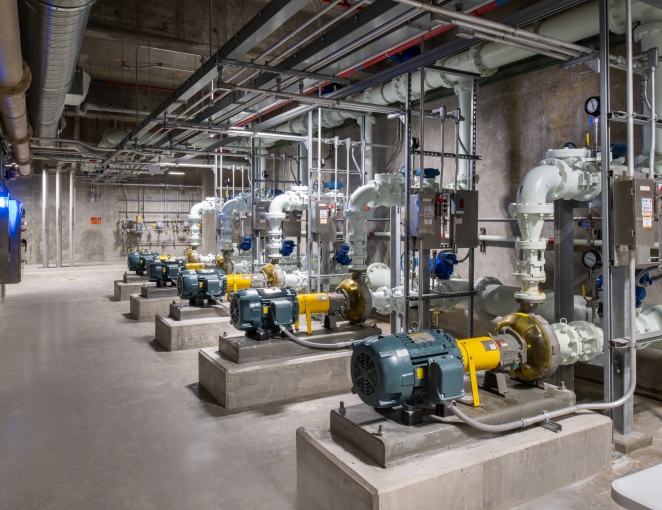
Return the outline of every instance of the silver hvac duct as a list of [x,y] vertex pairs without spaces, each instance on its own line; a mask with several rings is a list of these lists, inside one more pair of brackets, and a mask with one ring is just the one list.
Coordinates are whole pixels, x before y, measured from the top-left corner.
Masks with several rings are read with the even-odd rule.
[[53,138],[57,136],[60,119],[63,113],[66,95],[70,88],[74,77],[85,30],[91,8],[97,0],[19,0],[21,36],[24,57],[32,73],[32,80],[27,99],[27,105],[35,136]]
[[22,177],[29,177],[33,174],[32,163],[33,157],[29,147],[29,142],[32,132],[27,120],[25,96],[25,92],[30,84],[31,76],[29,67],[22,61],[17,4],[16,0],[0,1],[0,112],[4,126],[4,135],[11,143],[15,161],[18,167],[19,173]]

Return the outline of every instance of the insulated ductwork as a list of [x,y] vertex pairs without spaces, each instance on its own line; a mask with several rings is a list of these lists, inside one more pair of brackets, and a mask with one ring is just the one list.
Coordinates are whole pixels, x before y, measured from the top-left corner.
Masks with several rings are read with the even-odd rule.
[[4,136],[11,144],[15,161],[18,167],[19,173],[22,177],[29,177],[33,175],[32,163],[33,157],[29,147],[29,141],[32,135],[32,130],[27,120],[26,109],[25,92],[30,85],[31,75],[28,65],[22,60],[17,5],[16,0],[0,1],[0,112],[3,124],[2,129]]
[[347,208],[344,213],[350,222],[351,232],[346,239],[350,249],[349,255],[352,259],[352,264],[348,267],[352,271],[366,271],[365,260],[367,256],[367,236],[364,230],[365,224],[370,214],[369,207],[386,206],[404,206],[404,177],[400,174],[378,174],[375,179],[360,187],[352,194]]
[[90,11],[96,0],[20,0],[21,36],[23,52],[27,63],[32,71],[33,77],[27,100],[27,106],[35,135],[39,137],[53,138],[57,136],[60,119],[63,113],[66,96],[71,87]]
[[269,222],[270,229],[268,233],[270,238],[267,257],[273,261],[279,261],[282,257],[280,251],[282,247],[282,222],[286,216],[285,212],[295,210],[303,210],[307,207],[308,197],[308,190],[307,186],[292,186],[292,188],[278,196],[271,202],[266,218]]
[[509,212],[517,218],[521,235],[516,242],[518,271],[516,275],[522,287],[520,292],[515,294],[515,300],[535,304],[544,302],[545,294],[537,287],[546,280],[544,268],[547,239],[541,237],[544,221],[553,215],[553,200],[570,199],[585,201],[593,199],[600,193],[601,179],[600,168],[595,162],[588,149],[562,149],[548,151],[544,160],[524,177],[518,189],[517,202],[509,206]]

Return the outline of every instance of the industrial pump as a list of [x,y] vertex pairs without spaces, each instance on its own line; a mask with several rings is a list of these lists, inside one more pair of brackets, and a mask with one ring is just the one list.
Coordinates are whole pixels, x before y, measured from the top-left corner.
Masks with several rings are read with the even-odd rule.
[[137,275],[142,276],[146,274],[147,270],[147,265],[151,262],[159,259],[159,254],[156,252],[131,252],[128,256],[128,267],[129,271],[135,271]]
[[359,395],[363,402],[375,408],[389,408],[401,405],[407,412],[428,405],[441,404],[464,397],[464,373],[469,371],[471,378],[473,406],[480,405],[476,371],[487,370],[483,388],[501,394],[505,394],[505,374],[522,381],[531,382],[544,379],[557,369],[559,361],[558,342],[553,331],[541,317],[520,313],[515,313],[504,317],[498,325],[494,335],[460,340],[441,330],[374,336],[354,344],[351,362],[352,392]]
[[178,294],[181,299],[188,299],[190,305],[195,306],[202,307],[220,300],[225,293],[227,284],[226,273],[221,269],[189,270],[184,269],[178,274],[177,285]]
[[353,323],[365,323],[372,308],[371,295],[365,283],[350,279],[346,279],[338,285],[335,292],[326,292],[297,295],[292,288],[253,288],[237,290],[232,296],[230,306],[231,323],[238,330],[245,331],[247,336],[259,340],[265,340],[273,335],[281,332],[281,326],[292,332],[292,326],[298,330],[300,314],[306,315],[308,336],[312,334],[311,314],[324,314],[324,328],[329,329],[336,329],[336,321],[338,316]]
[[170,285],[176,285],[179,272],[187,267],[184,261],[180,259],[176,259],[162,260],[157,258],[147,264],[149,270],[147,270],[149,281],[156,282],[158,288]]

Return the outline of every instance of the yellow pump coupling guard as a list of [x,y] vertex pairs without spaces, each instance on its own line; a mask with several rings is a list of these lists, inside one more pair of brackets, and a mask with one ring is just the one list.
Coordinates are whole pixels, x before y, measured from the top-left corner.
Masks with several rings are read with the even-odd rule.
[[492,338],[486,336],[459,340],[457,342],[463,356],[464,371],[470,373],[473,401],[473,406],[478,407],[480,402],[476,372],[480,370],[490,370],[495,368],[499,365],[501,357],[500,349]]
[[233,293],[240,289],[251,288],[252,284],[252,279],[250,274],[229,274],[226,276],[227,280],[227,296],[228,302],[231,297],[231,293]]
[[[328,295],[325,293],[313,293],[309,294],[300,294],[297,296],[299,304],[299,314],[306,314],[307,330],[307,334],[312,335],[312,327],[311,314],[316,313],[325,313],[329,311],[330,305],[330,301]],[[299,330],[299,319],[295,323],[295,329]]]
[[189,270],[204,270],[206,266],[204,263],[187,263],[186,265],[186,269]]

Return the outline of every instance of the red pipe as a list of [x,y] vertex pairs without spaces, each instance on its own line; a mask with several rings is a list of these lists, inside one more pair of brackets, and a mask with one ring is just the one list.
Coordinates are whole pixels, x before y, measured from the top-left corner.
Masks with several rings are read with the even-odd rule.
[[[351,4],[350,4],[346,2],[343,2],[336,4],[337,7],[341,7],[345,9],[347,9],[351,7]],[[321,0],[322,2],[327,3],[331,3],[332,0]],[[356,10],[359,11],[364,9],[362,7],[358,7]]]

